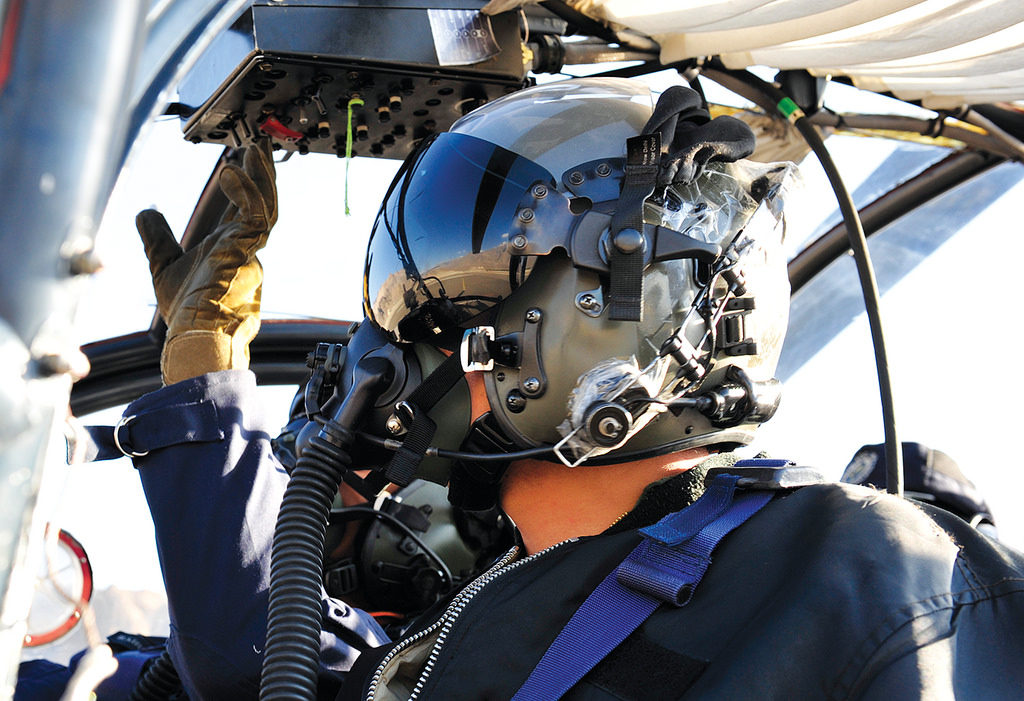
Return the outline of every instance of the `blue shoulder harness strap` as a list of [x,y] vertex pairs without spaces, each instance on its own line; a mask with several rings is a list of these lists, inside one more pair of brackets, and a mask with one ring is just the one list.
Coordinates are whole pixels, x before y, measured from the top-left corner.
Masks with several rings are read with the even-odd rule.
[[[514,697],[512,701],[551,701],[563,695],[626,638],[664,602],[679,607],[687,604],[710,564],[710,555],[721,540],[770,501],[775,493],[770,486],[758,491],[743,491],[742,487],[756,480],[741,476],[746,468],[760,468],[775,471],[793,464],[783,460],[743,460],[736,464],[738,474],[731,474],[730,469],[719,470],[702,496],[687,508],[669,515],[654,525],[639,530],[645,539],[594,590],[562,630]],[[607,624],[612,620],[617,622],[612,629]],[[772,479],[775,489],[782,485]]]

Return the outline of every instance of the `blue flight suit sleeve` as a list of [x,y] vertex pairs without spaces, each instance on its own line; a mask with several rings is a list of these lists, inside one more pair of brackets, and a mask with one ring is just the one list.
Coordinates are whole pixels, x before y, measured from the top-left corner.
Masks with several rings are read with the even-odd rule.
[[[270,439],[277,431],[266,424],[256,393],[255,377],[249,371],[227,370],[190,379],[148,394],[128,406],[117,435],[123,450],[133,453],[155,526],[157,547],[169,603],[170,625],[169,650],[189,698],[257,698],[265,635],[272,539],[278,510],[288,477],[271,452]],[[370,615],[323,594],[324,630],[321,636],[321,682],[338,683],[362,650],[381,645],[388,638]]]

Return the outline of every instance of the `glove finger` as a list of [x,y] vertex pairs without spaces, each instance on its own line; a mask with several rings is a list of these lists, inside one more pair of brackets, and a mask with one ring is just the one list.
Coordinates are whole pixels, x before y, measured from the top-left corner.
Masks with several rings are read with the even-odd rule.
[[253,181],[260,193],[266,208],[271,227],[276,220],[277,210],[276,174],[272,154],[272,147],[270,139],[260,139],[255,145],[247,148],[243,160],[243,168],[245,172]]
[[230,236],[234,239],[256,236],[256,249],[263,246],[272,224],[266,202],[253,180],[241,169],[236,166],[229,165],[224,168],[220,177],[220,186],[227,197],[238,209],[238,214],[234,221],[241,226],[232,227]]
[[163,215],[155,210],[150,209],[140,212],[136,217],[136,226],[142,240],[152,276],[156,278],[169,265],[183,255],[183,250],[173,234]]

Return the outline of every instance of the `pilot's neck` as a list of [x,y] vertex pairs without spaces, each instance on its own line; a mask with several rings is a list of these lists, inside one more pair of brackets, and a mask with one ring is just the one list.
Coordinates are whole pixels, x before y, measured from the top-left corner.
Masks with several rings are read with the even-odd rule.
[[567,539],[601,533],[631,510],[648,484],[685,471],[702,461],[708,454],[703,448],[687,452],[655,457],[614,465],[567,467],[561,464],[536,460],[517,461],[510,466],[503,480],[501,492],[501,506],[518,528],[529,555]]

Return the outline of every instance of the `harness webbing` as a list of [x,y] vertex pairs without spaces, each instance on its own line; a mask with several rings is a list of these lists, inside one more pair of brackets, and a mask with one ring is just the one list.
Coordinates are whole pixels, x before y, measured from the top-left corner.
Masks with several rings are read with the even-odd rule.
[[575,613],[515,695],[513,701],[550,701],[561,697],[635,630],[664,602],[680,607],[687,603],[708,568],[711,553],[723,538],[768,503],[775,494],[771,491],[736,492],[737,475],[717,475],[703,496],[686,509],[669,515],[653,526],[641,530],[644,539],[613,572],[604,579]]

